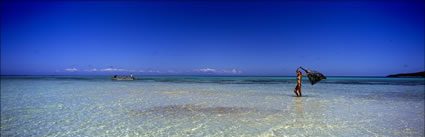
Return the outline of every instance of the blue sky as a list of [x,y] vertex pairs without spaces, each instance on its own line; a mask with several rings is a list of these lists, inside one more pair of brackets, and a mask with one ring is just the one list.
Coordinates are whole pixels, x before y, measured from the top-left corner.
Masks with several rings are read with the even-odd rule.
[[143,75],[270,75],[274,76],[295,75],[295,69],[300,66],[320,71],[329,76],[384,76],[389,74],[424,71],[424,1],[404,1],[322,1],[318,2],[306,1],[286,1],[282,2],[270,1],[263,2],[259,1],[239,2],[210,1],[206,2],[192,1],[169,2],[165,1],[156,2],[152,1],[94,1],[88,2],[76,1],[60,2],[48,1],[34,2],[23,1],[19,2],[3,2],[1,10],[1,75],[104,75],[133,73]]

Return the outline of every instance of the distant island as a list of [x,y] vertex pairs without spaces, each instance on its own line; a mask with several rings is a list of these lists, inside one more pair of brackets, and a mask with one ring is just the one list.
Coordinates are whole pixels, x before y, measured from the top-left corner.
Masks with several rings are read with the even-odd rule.
[[389,77],[425,77],[425,71],[421,72],[413,73],[403,73],[391,75],[386,76]]

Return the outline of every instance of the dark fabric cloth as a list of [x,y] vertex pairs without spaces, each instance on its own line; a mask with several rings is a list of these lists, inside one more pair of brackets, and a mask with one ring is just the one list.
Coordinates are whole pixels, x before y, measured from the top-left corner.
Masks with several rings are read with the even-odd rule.
[[316,84],[318,82],[323,79],[327,79],[326,78],[322,73],[315,71],[313,71],[309,70],[310,74],[308,76],[309,80],[312,85]]

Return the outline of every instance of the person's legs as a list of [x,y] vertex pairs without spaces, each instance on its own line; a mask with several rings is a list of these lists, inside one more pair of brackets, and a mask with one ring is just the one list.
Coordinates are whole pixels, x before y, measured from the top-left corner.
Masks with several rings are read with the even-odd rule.
[[297,85],[294,90],[294,94],[295,93],[297,97],[299,96],[297,92],[298,88],[298,85]]
[[301,85],[299,85],[298,88],[298,92],[300,92],[300,97],[304,95],[301,94]]

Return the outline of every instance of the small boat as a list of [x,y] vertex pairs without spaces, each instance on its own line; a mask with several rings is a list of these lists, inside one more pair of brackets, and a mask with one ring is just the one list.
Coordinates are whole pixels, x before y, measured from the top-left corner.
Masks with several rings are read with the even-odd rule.
[[111,80],[124,81],[129,81],[136,80],[136,78],[134,77],[131,78],[123,77],[120,78],[116,77],[117,78],[111,77]]

